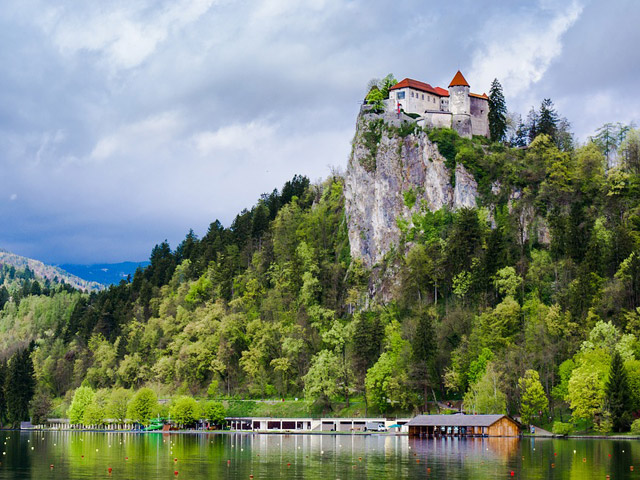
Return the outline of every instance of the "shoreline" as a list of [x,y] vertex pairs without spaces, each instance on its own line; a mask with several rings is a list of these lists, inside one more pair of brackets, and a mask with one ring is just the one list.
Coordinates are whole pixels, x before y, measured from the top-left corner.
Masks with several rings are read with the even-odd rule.
[[[2,429],[2,431],[32,432],[45,433],[61,432],[90,433],[116,433],[147,434],[210,435],[248,434],[257,435],[308,435],[349,436],[370,436],[405,437],[409,436],[407,432],[366,432],[356,431],[352,432],[338,431],[288,431],[266,430],[172,430],[168,431],[156,430],[152,431],[130,430],[92,429],[73,429],[69,428],[61,429]],[[612,440],[640,440],[640,435],[613,435],[609,436],[603,435],[557,435],[553,434],[545,435],[538,435],[522,434],[517,437],[473,437],[476,438],[510,438],[531,439],[556,439],[560,440],[577,439]]]

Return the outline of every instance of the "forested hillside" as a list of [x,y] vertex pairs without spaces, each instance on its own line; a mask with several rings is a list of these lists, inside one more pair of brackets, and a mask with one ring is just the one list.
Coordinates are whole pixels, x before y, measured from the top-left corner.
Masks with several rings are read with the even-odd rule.
[[[606,430],[618,425],[610,378],[611,359],[619,356],[628,387],[624,406],[626,427],[640,405],[640,132],[629,128],[618,147],[619,167],[607,169],[607,156],[613,153],[598,137],[578,147],[555,132],[535,132],[523,147],[477,139],[461,139],[450,129],[426,132],[453,167],[460,161],[478,181],[478,208],[430,211],[426,207],[401,224],[402,240],[371,271],[350,255],[344,208],[343,178],[337,173],[316,186],[300,175],[238,215],[228,229],[216,221],[200,239],[192,232],[173,250],[165,241],[152,249],[149,266],[138,270],[131,280],[97,293],[60,292],[47,298],[32,291],[6,302],[0,316],[4,357],[36,340],[30,349],[37,382],[34,404],[63,415],[76,388],[82,385],[97,389],[152,387],[162,397],[178,393],[221,398],[305,398],[312,412],[340,411],[354,399],[367,402],[368,412],[419,412],[432,400],[463,398],[466,411],[522,414],[524,422],[545,412]],[[391,302],[372,296],[370,285],[382,278],[392,286]],[[419,133],[414,127],[394,133],[406,137]]]

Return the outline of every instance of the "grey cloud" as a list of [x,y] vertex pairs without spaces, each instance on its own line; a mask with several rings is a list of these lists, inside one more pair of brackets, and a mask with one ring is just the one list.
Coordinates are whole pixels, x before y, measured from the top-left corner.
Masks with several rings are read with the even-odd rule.
[[[510,41],[486,26],[510,14],[529,19],[522,28],[548,20],[556,11],[544,2],[515,7],[511,0],[481,2],[466,0],[453,5],[406,1],[402,2],[321,0],[302,2],[297,0],[146,2],[131,3],[121,0],[97,3],[59,2],[55,8],[43,0],[13,0],[0,13],[0,61],[6,67],[0,73],[0,211],[5,226],[0,232],[0,246],[48,261],[71,263],[146,259],[152,246],[166,237],[174,247],[190,228],[203,235],[209,223],[219,217],[227,225],[242,208],[251,206],[259,194],[280,186],[296,172],[317,179],[328,175],[328,165],[345,166],[356,115],[368,80],[391,72],[445,86],[458,68],[470,73],[481,42]],[[594,52],[586,54],[580,43],[597,24],[597,9],[605,8],[605,2],[592,2],[561,38],[563,50],[524,97],[509,98],[511,107],[526,111],[530,98],[552,96],[567,117],[585,113],[570,107],[575,90],[562,80],[573,70],[589,71],[580,58],[597,59],[598,44],[590,44]],[[626,62],[624,56],[637,55],[628,48],[605,60],[609,74],[598,71],[599,83],[611,85],[618,69],[629,79],[639,62]],[[624,22],[618,15],[601,29],[615,29],[622,45],[638,38],[633,28],[614,28],[613,21]],[[586,90],[595,95],[606,90],[592,86]],[[481,91],[481,80],[467,79]],[[637,10],[633,1],[618,5]]]

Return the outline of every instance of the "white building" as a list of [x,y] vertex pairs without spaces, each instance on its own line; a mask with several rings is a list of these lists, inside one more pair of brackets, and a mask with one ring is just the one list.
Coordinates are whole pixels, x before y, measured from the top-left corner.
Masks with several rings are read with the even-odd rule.
[[489,136],[488,119],[488,97],[485,93],[481,95],[470,92],[470,86],[459,70],[450,82],[448,90],[415,80],[406,78],[390,88],[387,108],[392,111],[402,111],[419,115],[418,124],[422,126],[454,128],[461,136],[468,137],[475,135]]

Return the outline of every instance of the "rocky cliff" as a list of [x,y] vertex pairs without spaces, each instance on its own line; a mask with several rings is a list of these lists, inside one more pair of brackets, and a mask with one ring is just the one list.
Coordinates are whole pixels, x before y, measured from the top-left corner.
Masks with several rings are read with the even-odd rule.
[[[455,209],[476,206],[477,184],[473,177],[462,165],[458,165],[453,173],[445,166],[445,159],[439,152],[436,145],[430,141],[425,132],[418,128],[412,129],[408,118],[398,119],[393,115],[382,116],[363,112],[358,119],[345,181],[345,203],[348,220],[351,255],[362,260],[365,266],[370,268],[381,262],[384,257],[400,240],[400,232],[397,222],[399,218],[410,219],[411,215],[419,210],[423,201],[432,212],[446,206]],[[405,195],[410,196],[411,201],[405,203]]]

